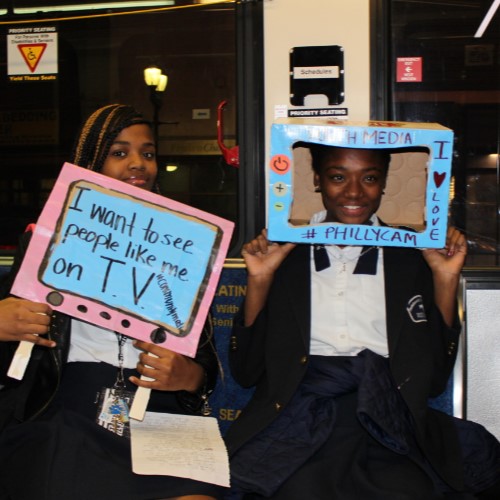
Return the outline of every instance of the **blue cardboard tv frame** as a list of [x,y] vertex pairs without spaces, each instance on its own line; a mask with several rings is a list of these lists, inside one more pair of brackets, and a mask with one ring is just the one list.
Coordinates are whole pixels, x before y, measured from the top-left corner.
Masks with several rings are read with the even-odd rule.
[[[453,131],[436,123],[391,122],[387,121],[351,122],[336,120],[283,119],[275,121],[271,129],[271,150],[268,168],[268,236],[271,241],[318,244],[397,246],[420,248],[441,248],[445,246],[448,216],[449,192],[453,146]],[[298,142],[304,142],[343,147],[370,149],[398,150],[424,147],[430,152],[427,171],[425,218],[426,226],[424,230],[419,232],[397,227],[381,227],[332,223],[309,224],[297,226],[289,222],[293,200],[293,145]]]

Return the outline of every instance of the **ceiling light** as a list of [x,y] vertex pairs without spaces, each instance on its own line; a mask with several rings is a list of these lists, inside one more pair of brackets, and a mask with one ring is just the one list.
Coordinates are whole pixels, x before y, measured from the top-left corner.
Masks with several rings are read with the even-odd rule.
[[154,88],[155,91],[160,92],[164,92],[166,88],[168,81],[167,75],[163,74],[161,69],[154,65],[148,67],[144,69],[144,80],[147,86]]
[[500,0],[493,0],[492,4],[489,9],[487,13],[481,23],[478,29],[474,35],[474,38],[481,38],[484,32],[488,26],[495,13],[500,5]]
[[50,12],[73,11],[107,9],[105,10],[114,9],[141,8],[142,7],[162,7],[175,5],[175,0],[153,0],[151,1],[130,1],[102,3],[89,3],[83,4],[61,5],[37,6],[36,7],[14,8],[14,13],[19,14],[33,14],[39,12]]

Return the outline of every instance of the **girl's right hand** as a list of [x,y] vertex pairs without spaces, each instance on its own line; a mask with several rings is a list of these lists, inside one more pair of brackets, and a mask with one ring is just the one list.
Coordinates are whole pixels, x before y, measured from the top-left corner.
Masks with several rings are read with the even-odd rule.
[[268,277],[273,276],[276,270],[293,248],[297,245],[293,243],[280,244],[269,241],[267,237],[267,230],[263,229],[261,233],[254,239],[244,245],[241,252],[246,264],[249,276],[256,277]]
[[48,305],[23,299],[11,297],[0,301],[0,341],[27,341],[48,347],[53,347],[57,344],[53,341],[39,336],[48,333],[52,311]]

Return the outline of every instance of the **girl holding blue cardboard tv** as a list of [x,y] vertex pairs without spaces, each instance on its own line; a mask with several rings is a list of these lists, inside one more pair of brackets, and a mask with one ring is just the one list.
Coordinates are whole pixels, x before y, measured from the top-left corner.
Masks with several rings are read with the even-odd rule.
[[[284,243],[278,244],[269,241],[265,230],[241,249],[248,269],[247,294],[242,316],[234,324],[229,353],[232,374],[243,387],[256,387],[251,399],[225,436],[230,456],[232,484],[244,500],[268,498],[276,500],[414,500],[487,498],[485,492],[499,480],[500,444],[483,427],[456,419],[427,407],[428,399],[444,391],[455,362],[460,330],[456,302],[460,273],[467,253],[466,238],[454,228],[449,228],[445,249],[386,248]],[[315,215],[312,222],[383,225],[376,215],[386,183],[390,155],[383,151],[309,144],[316,188],[321,194],[325,210]]]

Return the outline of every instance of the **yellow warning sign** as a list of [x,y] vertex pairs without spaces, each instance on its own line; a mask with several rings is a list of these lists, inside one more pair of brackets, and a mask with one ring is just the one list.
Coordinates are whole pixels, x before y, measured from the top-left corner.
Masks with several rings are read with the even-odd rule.
[[34,44],[18,44],[18,48],[22,55],[22,56],[29,68],[32,73],[35,71],[45,51],[47,44],[45,43],[36,43]]
[[55,26],[30,26],[26,27],[18,27],[8,29],[7,40],[7,70],[10,81],[40,81],[46,79],[55,79],[58,72],[58,34]]

